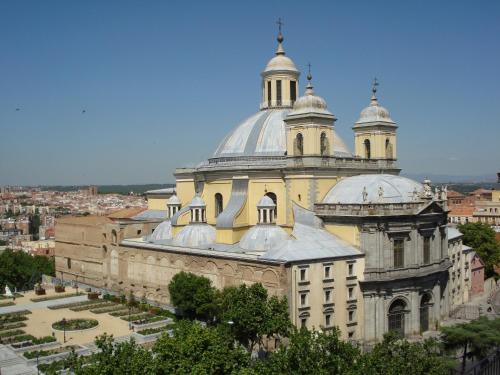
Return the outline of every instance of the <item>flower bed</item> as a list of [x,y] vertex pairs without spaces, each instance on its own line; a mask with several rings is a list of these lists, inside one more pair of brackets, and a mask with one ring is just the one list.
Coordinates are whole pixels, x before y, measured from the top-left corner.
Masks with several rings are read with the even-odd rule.
[[27,333],[24,330],[20,329],[16,329],[14,330],[4,331],[0,331],[0,338],[4,338],[23,334]]
[[16,311],[18,312],[0,314],[0,325],[6,323],[11,322],[15,322],[25,320],[27,320],[27,317],[24,317],[24,315],[31,314],[31,311],[27,310]]
[[[119,317],[128,316],[129,312],[128,308],[125,306],[123,306],[123,308],[124,309],[113,312],[112,312],[108,314],[114,317]],[[133,307],[130,311],[130,314],[134,314],[134,315],[140,312],[138,309],[134,308]]]
[[15,305],[15,303],[11,301],[7,301],[9,302],[0,302],[0,307],[6,307]]
[[166,325],[164,326],[152,328],[148,328],[137,331],[138,334],[143,335],[148,335],[158,333],[165,331],[171,327],[171,325]]
[[69,319],[65,321],[61,320],[56,322],[52,324],[52,328],[58,330],[75,331],[80,330],[84,330],[96,327],[98,325],[98,321],[94,319]]
[[77,302],[65,304],[49,306],[47,307],[52,310],[67,308],[71,308],[89,305],[95,305],[99,303],[106,302],[103,300],[94,300],[90,301],[86,300],[88,301]]
[[39,297],[31,298],[30,301],[35,302],[42,302],[47,301],[54,300],[71,297],[78,296],[84,294],[79,292],[77,295],[77,293],[73,293],[61,295],[56,295],[43,297]]
[[10,323],[0,324],[0,330],[5,330],[19,328],[26,327],[26,323],[22,322],[12,322],[14,323]]
[[128,315],[120,317],[120,319],[131,322],[137,320],[144,319],[147,317],[151,317],[152,315],[148,313],[144,312],[145,313],[141,313],[134,315],[130,315],[130,318]]
[[104,301],[106,302],[100,302],[93,304],[89,304],[81,306],[78,306],[70,308],[71,311],[75,311],[76,312],[88,310],[95,308],[98,308],[106,306],[115,305],[112,303],[108,302]]
[[11,344],[25,341],[29,341],[35,339],[35,337],[31,335],[27,334],[23,334],[23,335],[14,336],[0,339],[0,343],[3,344]]
[[62,347],[54,349],[48,350],[40,350],[30,351],[23,353],[23,356],[28,359],[31,359],[39,357],[45,357],[50,355],[68,352],[72,350],[72,348],[79,348],[76,346],[65,346],[67,347]]
[[138,325],[152,323],[156,322],[161,321],[167,320],[168,319],[162,316],[147,316],[144,318],[142,318],[138,320],[132,321],[132,323]]
[[90,310],[90,312],[97,314],[109,313],[123,310],[124,308],[124,306],[122,305],[118,305],[114,304],[109,306],[96,308]]
[[30,340],[22,342],[18,344],[15,343],[11,345],[12,347],[16,349],[21,348],[38,345],[55,342],[56,338],[52,336],[46,336],[38,338],[34,338]]

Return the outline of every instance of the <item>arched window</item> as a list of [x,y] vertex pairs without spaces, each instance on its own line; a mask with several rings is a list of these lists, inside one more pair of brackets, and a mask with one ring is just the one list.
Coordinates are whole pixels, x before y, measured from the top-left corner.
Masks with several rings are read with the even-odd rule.
[[365,152],[365,158],[370,159],[371,157],[371,148],[370,141],[367,139],[366,138],[364,142]]
[[117,243],[117,234],[116,230],[113,229],[112,232],[112,243],[115,244]]
[[406,303],[400,299],[396,299],[391,305],[389,309],[388,316],[388,325],[389,331],[394,331],[398,333],[404,338],[405,332],[405,323]]
[[295,141],[295,155],[298,156],[302,156],[303,154],[303,135],[300,133],[299,132],[296,136]]
[[420,305],[420,330],[421,332],[428,331],[429,329],[429,320],[430,306],[432,305],[431,300],[431,296],[427,293],[422,296],[422,297]]
[[392,159],[393,157],[393,148],[392,144],[391,144],[389,139],[386,139],[385,146],[385,150],[386,158],[388,159]]
[[275,204],[274,215],[274,220],[278,219],[277,218],[277,206],[278,208],[277,201],[277,197],[275,193],[271,192],[267,192],[265,195],[272,199],[273,203]]
[[223,198],[222,194],[218,193],[216,193],[215,196],[215,217],[218,217],[219,214],[222,213],[223,209]]
[[105,245],[102,246],[103,254],[103,256],[104,258],[107,254],[107,246]]
[[328,139],[325,132],[322,132],[320,138],[320,152],[322,156],[324,156],[328,155],[329,151],[329,148]]

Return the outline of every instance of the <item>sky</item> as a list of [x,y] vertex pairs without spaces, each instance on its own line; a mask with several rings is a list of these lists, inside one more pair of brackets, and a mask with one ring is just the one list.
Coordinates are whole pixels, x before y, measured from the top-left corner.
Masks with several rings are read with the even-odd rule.
[[276,50],[277,18],[283,18],[284,49],[302,72],[300,91],[304,91],[307,63],[311,62],[315,92],[326,99],[329,109],[337,116],[336,130],[352,150],[353,140],[352,125],[369,102],[372,78],[377,77],[379,102],[388,109],[398,125],[398,160],[403,173],[460,176],[494,176],[500,169],[500,1],[443,0],[439,1],[173,1],[53,0],[13,1],[0,1],[0,185],[174,183],[173,171],[176,167],[193,166],[211,156],[224,136],[246,118],[258,111],[260,99],[260,73]]

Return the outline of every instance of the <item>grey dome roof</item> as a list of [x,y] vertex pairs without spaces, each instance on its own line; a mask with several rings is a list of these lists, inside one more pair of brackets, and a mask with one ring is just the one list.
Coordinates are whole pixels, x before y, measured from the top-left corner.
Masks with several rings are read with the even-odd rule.
[[[262,110],[248,118],[237,126],[220,144],[213,156],[214,158],[223,157],[250,156],[284,156],[286,151],[286,135],[284,118],[290,113],[291,109],[273,109],[271,110]],[[339,154],[353,156],[339,135],[334,131],[334,152]]]
[[200,196],[196,195],[191,201],[189,204],[189,207],[205,207],[206,205],[206,203],[204,201]]
[[277,247],[290,238],[286,231],[279,226],[272,224],[257,224],[248,230],[241,239],[239,245],[243,250],[265,251]]
[[181,205],[181,201],[180,200],[177,196],[178,195],[174,194],[167,200],[167,205]]
[[294,104],[293,109],[289,114],[290,116],[308,113],[316,113],[328,115],[332,116],[332,114],[327,108],[327,103],[322,97],[315,95],[312,85],[309,83],[307,87],[304,95],[297,99]]
[[283,54],[281,54],[274,56],[268,63],[263,72],[268,73],[274,71],[289,71],[293,72],[298,73],[298,69],[296,67],[293,61],[288,57]]
[[[330,190],[323,200],[323,203],[336,204],[388,203],[402,203],[415,201],[416,197],[415,192],[419,193],[423,190],[423,186],[419,183],[410,179],[399,176],[383,174],[365,174],[342,179]],[[366,199],[362,198],[365,190]],[[382,197],[379,196],[382,192]]]
[[216,237],[216,231],[213,227],[208,224],[204,223],[193,223],[183,227],[179,233],[174,237],[172,241],[172,245],[176,246],[189,247],[198,247],[205,248],[215,243]]
[[269,196],[265,195],[259,200],[258,204],[257,202],[257,207],[262,208],[272,208],[276,207],[275,203],[273,201]]
[[369,106],[362,110],[360,116],[358,120],[355,124],[357,125],[366,123],[381,122],[391,124],[395,124],[391,118],[388,110],[385,108],[379,105],[377,98],[373,95],[371,99],[371,102]]
[[150,242],[155,242],[164,240],[168,240],[172,238],[172,231],[171,222],[170,220],[166,220],[162,222],[156,227],[151,235],[147,240]]

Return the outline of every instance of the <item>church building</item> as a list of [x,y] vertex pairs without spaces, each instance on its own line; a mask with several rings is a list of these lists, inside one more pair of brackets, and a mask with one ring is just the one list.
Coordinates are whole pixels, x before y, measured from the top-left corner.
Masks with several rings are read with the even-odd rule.
[[163,218],[152,226],[149,218],[147,230],[137,229],[142,218],[93,226],[96,238],[100,238],[106,251],[97,251],[91,256],[85,251],[68,250],[80,234],[60,236],[65,227],[56,228],[56,269],[68,280],[81,279],[82,268],[86,270],[86,283],[100,289],[146,299],[162,304],[169,304],[168,283],[177,272],[185,271],[208,277],[217,288],[261,282],[271,294],[288,297],[290,319],[295,325],[325,330],[338,326],[344,338],[369,343],[379,341],[388,330],[396,330],[407,336],[415,336],[437,327],[450,311],[448,284],[450,262],[448,252],[446,190],[432,189],[428,180],[421,183],[400,176],[397,164],[397,126],[386,109],[380,105],[375,83],[367,105],[353,125],[354,151],[350,150],[335,129],[336,116],[328,109],[326,101],[315,92],[310,71],[304,93],[300,96],[300,72],[283,47],[284,37],[279,32],[276,51],[261,73],[261,101],[256,113],[241,121],[216,147],[212,157],[193,168],[179,168],[175,170],[176,187],[163,200],[154,198],[154,217]]

